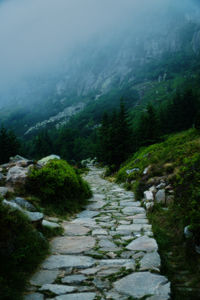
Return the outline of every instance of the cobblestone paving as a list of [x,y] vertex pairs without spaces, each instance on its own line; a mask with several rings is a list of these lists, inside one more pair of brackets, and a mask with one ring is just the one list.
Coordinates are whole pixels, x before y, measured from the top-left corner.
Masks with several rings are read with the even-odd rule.
[[53,240],[51,246],[52,246],[51,255],[45,260],[40,269],[30,280],[30,293],[25,296],[25,300],[41,300],[45,299],[62,300],[100,300],[106,299],[123,300],[134,299],[165,300],[170,299],[170,284],[166,277],[160,275],[160,258],[157,251],[158,247],[153,235],[151,226],[148,221],[145,209],[140,206],[140,202],[134,201],[134,193],[125,190],[114,183],[111,183],[101,178],[103,170],[91,166],[90,171],[85,178],[90,184],[94,195],[89,204],[84,211],[77,215],[75,219],[63,222],[64,231],[64,235]]

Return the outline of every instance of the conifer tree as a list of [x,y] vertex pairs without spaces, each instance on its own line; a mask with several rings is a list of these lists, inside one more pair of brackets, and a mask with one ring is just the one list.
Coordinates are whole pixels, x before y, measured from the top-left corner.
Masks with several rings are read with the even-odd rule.
[[10,131],[3,127],[1,127],[0,132],[0,163],[4,163],[8,162],[10,157],[16,155],[19,150],[20,144],[15,135],[12,131]]

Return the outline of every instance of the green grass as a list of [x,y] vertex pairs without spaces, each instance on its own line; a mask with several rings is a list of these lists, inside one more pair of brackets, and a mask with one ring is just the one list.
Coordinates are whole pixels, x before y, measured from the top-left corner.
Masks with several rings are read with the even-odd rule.
[[[195,244],[200,244],[200,147],[200,135],[198,131],[194,129],[168,136],[162,143],[155,144],[141,149],[136,153],[122,166],[117,175],[117,181],[126,183],[136,194],[137,201],[143,199],[143,192],[151,186],[156,177],[164,177],[166,181],[172,185],[174,192],[174,202],[165,211],[161,205],[155,205],[153,211],[148,215],[153,226],[153,231],[159,246],[159,249],[162,260],[162,273],[168,276],[172,283],[173,299],[176,300],[200,299],[199,295],[200,289],[200,257],[195,251]],[[190,224],[190,229],[193,233],[193,238],[186,240],[184,236],[184,227]],[[139,167],[139,171],[127,175],[126,171]],[[143,174],[144,168],[150,167],[147,175]],[[191,290],[180,291],[179,287],[190,288]]]

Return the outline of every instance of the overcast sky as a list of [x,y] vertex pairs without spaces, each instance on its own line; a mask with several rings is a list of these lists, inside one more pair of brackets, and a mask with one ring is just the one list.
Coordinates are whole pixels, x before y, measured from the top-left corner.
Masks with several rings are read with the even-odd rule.
[[0,6],[0,93],[3,86],[8,87],[22,79],[34,75],[40,75],[51,70],[70,53],[77,47],[84,45],[94,36],[102,35],[102,32],[113,32],[118,30],[130,22],[138,27],[143,26],[147,18],[160,19],[172,5],[175,10],[189,9],[193,0],[8,0],[4,0]]

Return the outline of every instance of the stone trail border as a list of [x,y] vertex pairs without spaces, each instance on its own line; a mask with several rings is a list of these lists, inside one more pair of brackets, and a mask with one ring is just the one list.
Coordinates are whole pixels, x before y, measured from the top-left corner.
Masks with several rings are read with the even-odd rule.
[[131,299],[164,300],[170,299],[170,284],[167,278],[160,275],[160,267],[161,263],[157,244],[153,237],[152,228],[147,219],[145,209],[140,206],[140,202],[135,201],[133,193],[125,190],[116,184],[107,181],[101,178],[103,170],[90,165],[90,171],[85,177],[91,186],[94,195],[85,210],[77,215],[75,219],[63,222],[64,236],[53,239],[51,243],[51,255],[45,260],[36,274],[31,278],[27,293],[24,297],[25,300],[42,300],[46,299],[59,300],[100,300],[107,299],[122,300]]

